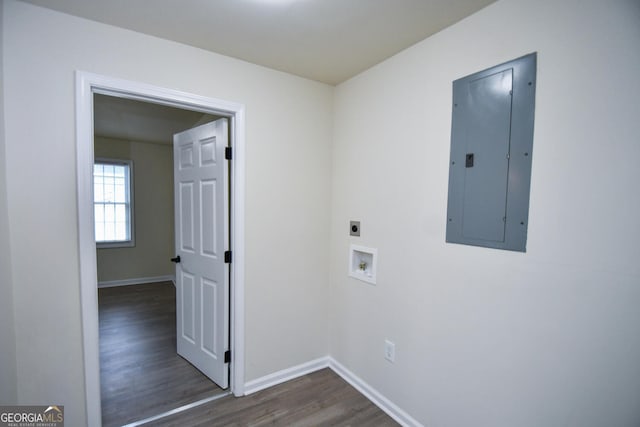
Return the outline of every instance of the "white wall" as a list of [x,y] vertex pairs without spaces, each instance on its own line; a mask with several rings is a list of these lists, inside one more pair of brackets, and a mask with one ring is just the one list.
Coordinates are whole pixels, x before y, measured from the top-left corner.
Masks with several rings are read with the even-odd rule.
[[[328,337],[331,355],[421,422],[431,426],[637,426],[640,396],[640,269],[636,244],[640,237],[637,215],[640,207],[637,102],[640,95],[640,9],[637,0],[596,1],[503,0],[339,86],[333,106],[330,87],[178,44],[60,14],[12,0],[2,2],[4,134],[5,157],[0,164],[0,258],[12,261],[0,269],[2,312],[14,302],[17,364],[12,356],[10,314],[0,328],[4,340],[0,374],[9,373],[9,390],[17,371],[19,403],[52,402],[64,404],[69,425],[84,425],[84,403],[78,264],[75,157],[74,71],[78,69],[243,103],[247,106],[246,291],[246,377],[247,381],[327,354]],[[444,244],[452,80],[533,51],[539,54],[529,236],[527,254]],[[348,278],[346,268],[349,241],[379,248],[378,286]],[[390,364],[382,358],[384,337],[397,343],[396,364]],[[362,220],[362,238],[348,238],[348,219]],[[330,307],[327,300],[327,268],[331,264]]]
[[[15,404],[17,397],[16,358],[14,323],[13,290],[11,276],[11,256],[9,234],[9,227],[7,197],[7,185],[5,149],[4,114],[4,99],[0,104],[0,342],[2,346],[0,353],[0,404]],[[0,87],[3,87],[4,77],[4,30],[0,27]],[[3,11],[0,6],[0,23],[3,18]]]
[[174,237],[173,170],[173,146],[169,143],[163,144],[121,140],[96,136],[94,140],[94,153],[96,157],[133,160],[134,206],[134,221],[135,247],[97,249],[98,281],[132,280],[175,275],[175,265],[169,259],[175,255]]
[[[335,105],[331,243],[330,355],[427,426],[640,426],[640,224],[640,166],[640,108],[640,3],[636,0],[598,1],[502,0],[337,87]],[[445,243],[452,80],[535,51],[539,54],[528,246],[525,254]],[[378,285],[374,286],[347,277],[348,247],[350,242],[378,248]],[[396,363],[383,360],[383,341],[387,337],[396,343]],[[362,220],[361,238],[348,237],[348,220]]]
[[327,355],[327,280],[328,248],[332,88],[331,87],[190,47],[61,14],[13,0],[5,0],[2,26],[5,35],[3,96],[5,101],[7,172],[17,351],[18,400],[22,403],[53,402],[64,404],[68,425],[83,425],[85,407],[80,312],[76,196],[74,73],[77,69],[246,104],[246,277],[246,381]]

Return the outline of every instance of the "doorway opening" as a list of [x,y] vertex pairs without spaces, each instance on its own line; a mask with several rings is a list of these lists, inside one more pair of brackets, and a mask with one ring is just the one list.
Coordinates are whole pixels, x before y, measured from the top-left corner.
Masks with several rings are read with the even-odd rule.
[[78,228],[80,256],[80,274],[84,363],[87,409],[87,425],[100,425],[101,414],[100,395],[100,366],[96,246],[94,238],[94,223],[92,178],[94,159],[93,134],[93,95],[98,94],[173,107],[227,118],[229,125],[229,142],[234,151],[230,166],[231,184],[229,190],[231,247],[233,247],[233,263],[229,264],[230,301],[229,338],[231,351],[229,369],[229,384],[231,392],[237,396],[243,396],[244,390],[244,204],[244,105],[139,83],[82,72],[78,72],[76,79],[77,156]]
[[[172,260],[179,249],[175,244],[175,231],[181,228],[176,222],[174,195],[174,136],[192,135],[196,129],[209,129],[220,117],[209,114],[94,93],[94,215],[96,223],[102,423],[104,427],[124,425],[158,415],[195,402],[228,393],[228,365],[220,362],[224,356],[208,358],[198,361],[179,350],[185,341],[183,333],[178,335],[176,326],[183,324],[182,308],[176,304],[186,292],[184,281],[176,280],[176,270],[184,271],[182,264],[175,266]],[[228,326],[224,326],[224,333],[212,333],[217,319],[224,325],[229,323],[228,278],[226,266],[216,262],[215,253],[203,260],[207,264],[212,263],[219,295],[204,291],[201,307],[209,312],[208,321],[215,320],[210,326],[205,322],[202,336],[212,338],[221,337],[219,346],[228,349]],[[203,183],[204,193],[219,186],[219,181],[228,180],[228,167],[212,160],[197,169],[214,170],[224,168],[224,177],[219,175]],[[215,233],[216,229],[225,226],[220,224],[206,229],[204,243],[209,250],[217,234],[219,246],[229,247],[228,233]],[[216,200],[205,200],[211,207],[218,206],[218,217],[227,218],[229,211],[228,192],[223,192]],[[215,367],[224,371],[224,376],[206,376]],[[215,301],[225,301],[223,311],[217,316]],[[227,131],[214,143],[227,145],[228,135]],[[196,254],[181,253],[185,263]],[[215,218],[202,218],[198,225],[210,222]],[[187,146],[196,142],[187,138]]]

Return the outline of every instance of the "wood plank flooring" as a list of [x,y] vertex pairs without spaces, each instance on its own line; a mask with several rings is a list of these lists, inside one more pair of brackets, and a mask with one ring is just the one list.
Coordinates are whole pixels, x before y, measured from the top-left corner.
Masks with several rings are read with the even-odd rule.
[[[104,427],[119,426],[152,417],[187,404],[224,392],[175,352],[175,288],[171,282],[99,289],[99,303],[102,421]],[[213,426],[354,426],[397,426],[398,424],[332,371],[325,369],[241,398],[227,396],[177,414],[150,422],[146,426],[182,427]]]
[[295,427],[320,426],[384,427],[399,426],[396,422],[332,371],[327,368],[253,394],[239,398],[229,396],[144,425],[158,427],[200,427],[223,426],[228,427],[289,426]]
[[102,421],[104,427],[118,426],[150,417],[210,396],[224,393],[221,389],[176,353],[175,316],[175,286],[170,282],[99,289],[99,315]]

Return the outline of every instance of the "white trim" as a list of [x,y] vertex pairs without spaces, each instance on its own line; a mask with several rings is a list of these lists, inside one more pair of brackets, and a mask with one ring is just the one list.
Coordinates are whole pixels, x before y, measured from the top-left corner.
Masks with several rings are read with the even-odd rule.
[[230,117],[230,138],[233,148],[233,158],[231,165],[232,186],[231,191],[231,246],[233,250],[233,261],[231,265],[230,291],[231,311],[230,337],[231,355],[231,367],[230,384],[231,390],[236,397],[244,396],[245,392],[245,299],[244,291],[245,279],[245,107],[238,105],[234,110],[234,115]]
[[248,382],[245,385],[245,394],[248,395],[299,377],[325,368],[329,367],[329,357],[323,357],[305,363],[282,370],[262,377]]
[[206,398],[200,400],[165,412],[160,414],[127,424],[121,427],[137,427],[142,426],[149,423],[183,412],[223,398],[231,395],[231,391],[226,391],[221,394],[219,394]]
[[164,275],[166,276],[146,277],[128,279],[124,279],[105,281],[98,281],[98,288],[105,288],[122,286],[126,286],[146,284],[153,283],[171,281],[175,284],[175,275]]
[[90,80],[77,73],[76,80],[76,138],[78,210],[78,224],[80,285],[85,385],[85,396],[87,408],[87,426],[99,426],[101,418],[100,390],[99,373],[99,338],[97,308],[97,273],[96,250],[93,227],[93,209],[91,200],[93,200],[92,173],[94,156],[93,151],[93,98]]
[[231,266],[231,334],[232,360],[231,367],[231,390],[237,397],[244,394],[244,255],[245,143],[245,107],[241,104],[131,81],[109,77],[81,71],[76,71],[76,115],[78,246],[82,326],[82,342],[84,353],[85,394],[87,409],[87,426],[100,426],[101,415],[100,398],[99,349],[97,284],[96,246],[94,240],[92,175],[94,158],[93,145],[93,93],[99,93],[220,115],[231,118],[231,144],[234,149],[232,164],[231,212],[232,218],[232,248],[234,252],[234,260]]
[[329,357],[329,367],[341,377],[397,422],[403,426],[410,427],[424,427],[423,425],[372,387],[348,369],[331,357]]

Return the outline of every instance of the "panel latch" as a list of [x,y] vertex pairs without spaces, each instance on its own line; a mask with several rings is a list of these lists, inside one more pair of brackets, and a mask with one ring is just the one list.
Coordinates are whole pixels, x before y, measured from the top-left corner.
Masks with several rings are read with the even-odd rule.
[[467,153],[465,157],[465,166],[466,168],[470,168],[474,166],[474,153]]

